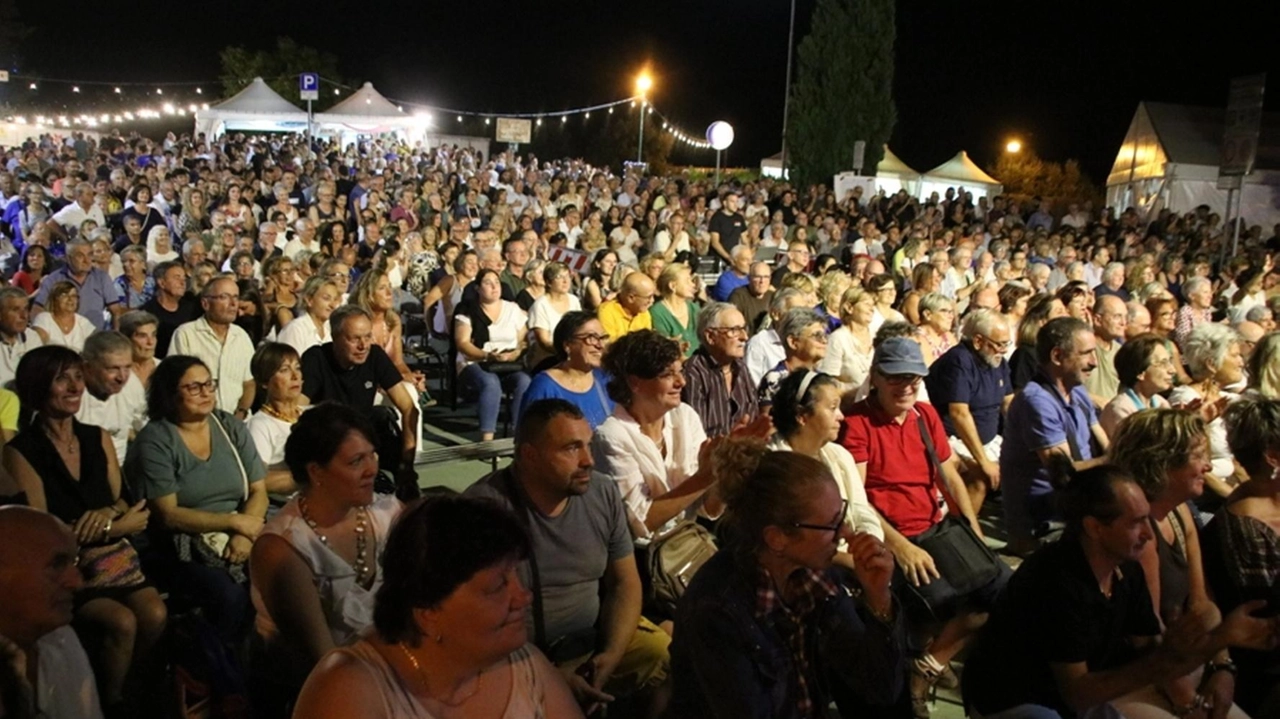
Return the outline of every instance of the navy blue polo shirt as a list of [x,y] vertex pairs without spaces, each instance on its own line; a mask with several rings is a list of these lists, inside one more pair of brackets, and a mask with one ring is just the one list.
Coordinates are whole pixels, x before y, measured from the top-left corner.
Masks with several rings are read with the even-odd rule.
[[1014,393],[1008,362],[1002,358],[999,366],[990,367],[968,342],[963,342],[950,349],[934,362],[925,381],[930,401],[938,410],[949,436],[959,436],[950,418],[948,407],[951,403],[968,404],[981,442],[985,445],[999,433],[1001,410],[1005,397]]

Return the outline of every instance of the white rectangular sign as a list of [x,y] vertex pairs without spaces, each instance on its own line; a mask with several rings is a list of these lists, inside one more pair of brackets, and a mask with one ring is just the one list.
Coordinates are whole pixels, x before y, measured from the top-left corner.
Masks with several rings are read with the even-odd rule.
[[498,117],[496,124],[496,141],[501,142],[519,144],[527,144],[531,142],[532,121],[528,119]]

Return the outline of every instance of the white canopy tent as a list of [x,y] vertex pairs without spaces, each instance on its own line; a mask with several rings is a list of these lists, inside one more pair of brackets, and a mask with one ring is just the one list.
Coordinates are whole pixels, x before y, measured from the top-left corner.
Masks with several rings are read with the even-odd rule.
[[315,131],[321,135],[339,135],[344,145],[355,140],[359,135],[374,135],[390,133],[399,134],[411,141],[425,141],[428,118],[409,115],[378,92],[371,83],[366,82],[357,92],[324,112],[316,114],[314,119]]
[[209,138],[217,137],[228,131],[274,131],[305,132],[308,117],[305,112],[282,97],[268,86],[261,77],[255,77],[251,83],[233,97],[211,106],[206,110],[198,110],[195,115],[195,133],[203,133]]
[[1003,187],[1000,182],[989,175],[970,159],[966,152],[962,150],[946,162],[923,174],[919,181],[918,197],[925,200],[935,191],[942,197],[948,188],[964,189],[970,192],[975,200],[984,196],[994,196],[1002,193]]
[[903,189],[913,193],[921,176],[918,172],[908,166],[885,145],[883,157],[877,166],[874,176],[859,175],[852,172],[839,173],[834,177],[833,188],[837,199],[843,200],[852,188],[861,185],[864,189],[864,197],[869,197],[878,191],[890,196]]
[[[1227,191],[1218,189],[1217,182],[1224,127],[1224,110],[1153,102],[1140,102],[1107,180],[1106,189],[1107,204],[1119,211],[1132,207],[1147,215],[1165,208],[1184,213],[1202,204],[1226,218]],[[1269,227],[1280,222],[1280,114],[1264,112],[1254,172],[1243,178],[1241,212],[1248,223]]]

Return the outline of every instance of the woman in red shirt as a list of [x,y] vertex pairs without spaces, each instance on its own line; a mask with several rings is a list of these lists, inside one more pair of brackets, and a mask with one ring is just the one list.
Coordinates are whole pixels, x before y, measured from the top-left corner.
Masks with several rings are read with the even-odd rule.
[[21,261],[19,271],[15,273],[11,281],[12,286],[19,287],[30,296],[34,296],[44,276],[51,270],[52,259],[47,249],[41,245],[29,245],[24,251]]

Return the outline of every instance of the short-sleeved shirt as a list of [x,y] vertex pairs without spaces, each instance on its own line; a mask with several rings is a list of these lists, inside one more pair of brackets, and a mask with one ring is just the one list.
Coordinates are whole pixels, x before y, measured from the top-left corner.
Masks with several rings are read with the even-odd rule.
[[402,381],[402,377],[382,348],[376,345],[371,346],[368,358],[363,364],[344,369],[338,363],[333,351],[333,342],[328,342],[308,349],[302,357],[303,393],[314,405],[324,401],[333,401],[345,404],[363,412],[371,412],[379,389],[389,390]]
[[1104,402],[1108,402],[1118,394],[1120,383],[1114,361],[1117,353],[1123,345],[1121,341],[1105,342],[1099,339],[1096,344],[1097,365],[1086,380],[1085,386],[1089,392],[1098,397]]
[[965,666],[964,698],[986,716],[1023,704],[1036,704],[1054,709],[1065,717],[1075,717],[1060,694],[1050,665],[1085,662],[1090,673],[1117,668],[1136,658],[1126,641],[1132,637],[1151,637],[1160,633],[1141,565],[1136,562],[1124,562],[1113,579],[1111,598],[1104,596],[1078,540],[1066,539],[1046,546],[1023,563],[1007,585],[975,643]]
[[1006,426],[1000,460],[1006,520],[1011,526],[1009,531],[1027,533],[1038,523],[1052,519],[1052,515],[1044,514],[1049,503],[1033,501],[1053,493],[1049,471],[1039,458],[1038,451],[1065,444],[1070,445],[1069,434],[1081,454],[1072,458],[1084,461],[1093,457],[1090,427],[1098,422],[1096,411],[1085,385],[1077,385],[1070,390],[1069,404],[1044,375],[1039,375],[1015,396],[1007,413]]
[[628,314],[616,298],[603,302],[597,310],[598,317],[606,333],[615,341],[629,332],[645,329],[652,329],[653,325],[651,316],[648,310],[633,316]]
[[199,300],[189,295],[185,295],[178,301],[178,308],[172,312],[161,306],[158,298],[154,297],[142,306],[142,309],[156,316],[158,320],[155,354],[156,359],[167,357],[173,336],[178,327],[201,316],[202,310]]
[[726,252],[731,252],[740,242],[740,238],[746,228],[746,223],[742,214],[736,212],[732,213],[727,213],[722,210],[716,212],[709,220],[707,230],[711,233],[718,233],[721,245]]
[[844,419],[839,442],[851,453],[858,464],[866,464],[864,480],[869,501],[894,528],[908,538],[930,528],[940,517],[936,488],[937,468],[931,460],[920,432],[918,418],[923,420],[938,456],[938,461],[944,463],[950,459],[951,451],[945,430],[936,410],[928,403],[918,402],[901,424],[879,407],[873,396],[858,403]]
[[[126,464],[126,473],[131,484],[148,500],[176,494],[179,507],[215,513],[230,513],[239,507],[245,496],[245,476],[250,484],[263,479],[267,474],[245,425],[229,413],[216,410],[208,420],[210,425],[211,453],[207,459],[200,459],[189,450],[180,436],[176,425],[164,419],[153,420],[140,431],[130,447]],[[215,424],[219,420],[226,435]],[[246,475],[241,475],[241,465]]]
[[46,276],[42,281],[34,303],[47,308],[48,296],[53,286],[60,281],[68,281],[77,287],[79,294],[79,304],[77,313],[87,319],[98,329],[110,329],[110,324],[106,318],[107,308],[120,302],[119,290],[108,273],[96,267],[91,268],[82,282],[77,280],[71,275],[68,267],[64,266]]
[[925,381],[930,400],[940,411],[948,436],[959,436],[952,422],[948,409],[950,404],[968,404],[981,442],[985,445],[999,434],[1001,409],[1006,396],[1014,394],[1008,363],[1002,358],[999,366],[991,367],[968,342],[963,342],[948,350],[934,362]]
[[[600,582],[612,562],[633,555],[634,550],[623,502],[616,483],[603,474],[593,473],[586,494],[570,497],[559,516],[547,516],[531,508],[518,513],[529,532],[540,581],[546,638],[547,642],[596,625],[600,611]],[[510,475],[512,468],[506,468],[479,480],[464,492],[468,496],[494,499],[508,508],[513,508],[510,492],[516,483]],[[519,569],[525,586],[532,591],[534,585],[527,561]],[[516,486],[523,507],[530,507],[522,487]],[[530,638],[534,628],[530,620]]]
[[251,363],[255,350],[254,343],[245,330],[236,324],[227,325],[225,336],[221,340],[204,316],[181,326],[175,331],[170,348],[170,355],[189,355],[197,357],[204,362],[212,376],[218,382],[217,395],[217,408],[227,412],[236,412],[243,396],[245,383],[252,380]]
[[596,369],[593,373],[593,386],[584,392],[574,392],[561,385],[546,372],[541,372],[534,376],[522,399],[517,416],[517,423],[529,406],[534,402],[545,399],[560,399],[568,401],[578,407],[593,430],[605,421],[613,413],[614,401],[608,397],[606,389],[607,376],[602,370]]

